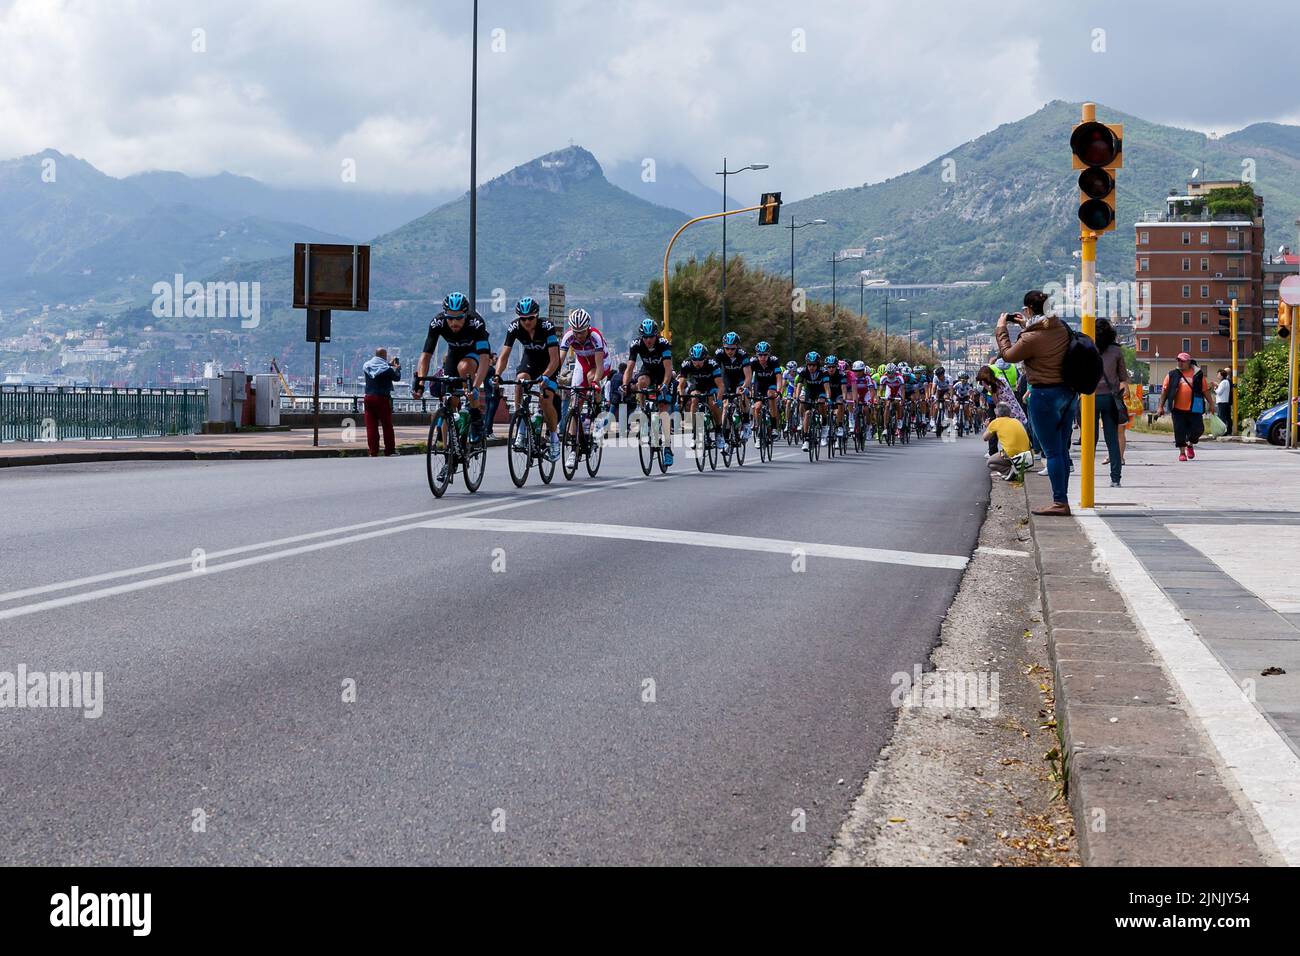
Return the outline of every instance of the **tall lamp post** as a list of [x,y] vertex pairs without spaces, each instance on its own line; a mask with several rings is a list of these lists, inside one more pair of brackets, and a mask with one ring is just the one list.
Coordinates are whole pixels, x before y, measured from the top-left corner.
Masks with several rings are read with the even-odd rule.
[[477,46],[478,0],[473,2],[471,107],[470,189],[469,255],[468,259],[470,308],[472,313],[477,311],[476,260],[476,211],[476,152],[477,130]]
[[[723,231],[722,240],[722,282],[721,305],[721,332],[725,334],[727,322],[727,306],[726,289],[727,281],[726,258],[726,241],[727,217],[723,217],[722,224]],[[727,212],[727,177],[748,170],[761,170],[769,168],[766,163],[752,164],[733,170],[727,169],[727,161],[724,156],[724,167],[722,171],[715,173],[723,177],[723,211]]]
[[929,314],[928,312],[922,312],[918,314],[923,317],[927,317]]
[[[885,337],[883,346],[885,354],[885,362],[889,361],[888,356],[889,352],[888,343],[889,320],[888,316],[889,296],[888,290],[886,288],[885,297],[885,310],[884,323],[885,321],[884,331]],[[907,298],[900,298],[895,301],[902,302],[906,302]]]
[[802,223],[797,223],[793,220],[786,226],[791,232],[791,267],[790,278],[791,284],[788,353],[789,358],[793,358],[794,348],[794,301],[795,279],[795,230],[809,226],[828,224],[826,219],[816,219]]

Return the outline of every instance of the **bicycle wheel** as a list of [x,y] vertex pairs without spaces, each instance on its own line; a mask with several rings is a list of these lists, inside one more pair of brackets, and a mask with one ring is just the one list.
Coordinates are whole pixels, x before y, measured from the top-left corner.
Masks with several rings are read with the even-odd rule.
[[725,468],[730,468],[734,456],[735,446],[734,442],[735,436],[735,422],[730,414],[724,414],[721,430],[717,434],[715,443],[721,446],[721,454]]
[[637,422],[637,442],[640,465],[644,475],[649,476],[652,470],[657,452],[653,439],[657,417],[652,409],[643,409],[645,418]]
[[444,414],[441,409],[435,413],[431,422],[426,451],[426,464],[429,487],[434,497],[441,498],[447,489],[454,466],[454,457],[442,437],[442,429]]
[[[530,420],[525,410],[520,407],[511,419],[508,434],[508,462],[510,477],[516,487],[522,488],[527,480],[531,464],[532,429]],[[522,443],[522,448],[516,446]]]
[[736,427],[740,430],[737,432],[738,442],[735,451],[735,458],[738,466],[743,467],[747,452],[747,441],[744,437],[744,423],[740,422]]
[[555,462],[549,458],[550,447],[549,436],[545,438],[536,439],[538,446],[535,450],[535,455],[539,476],[544,484],[551,484],[555,473]]
[[577,470],[577,462],[582,453],[581,436],[575,433],[580,426],[579,406],[572,401],[560,428],[561,442],[561,464],[562,472],[566,481],[572,480]]
[[592,431],[585,437],[586,451],[584,461],[587,473],[591,477],[596,477],[603,459],[603,451],[605,428],[603,424],[599,427],[594,423],[599,419],[593,419]]
[[486,422],[483,426],[484,431],[480,435],[478,441],[467,441],[467,451],[463,466],[463,474],[467,489],[471,493],[476,492],[480,486],[484,475],[487,455],[486,438]]
[[697,411],[694,416],[692,432],[692,440],[697,468],[700,472],[704,471],[708,461],[708,454],[707,445],[710,437],[706,429],[705,420],[710,417],[707,412],[702,414]]
[[720,436],[711,414],[705,414],[705,431],[709,465],[711,470],[716,470],[718,458]]

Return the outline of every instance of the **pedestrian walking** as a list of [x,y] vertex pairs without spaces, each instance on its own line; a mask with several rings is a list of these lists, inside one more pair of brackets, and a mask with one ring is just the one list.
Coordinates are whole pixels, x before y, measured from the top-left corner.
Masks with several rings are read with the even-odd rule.
[[373,357],[363,365],[365,387],[364,402],[365,422],[369,457],[378,457],[380,433],[382,427],[385,457],[396,454],[396,447],[393,420],[392,387],[394,383],[400,380],[400,358],[396,357],[389,363],[386,348],[377,348]]
[[1105,461],[1110,467],[1111,487],[1120,487],[1124,454],[1123,431],[1129,417],[1126,403],[1129,377],[1113,325],[1107,318],[1097,319],[1095,341],[1102,360],[1102,375],[1095,392],[1095,415],[1099,427],[1094,430],[1094,445],[1097,439],[1097,432],[1103,432],[1108,455]]
[[[1071,513],[1068,502],[1069,453],[1075,393],[1065,382],[1063,366],[1071,335],[1059,317],[1044,314],[1048,296],[1040,290],[1032,290],[1024,296],[1024,310],[1018,313],[1001,313],[994,330],[1000,357],[1010,363],[1021,362],[1032,389],[1030,407],[1034,429],[1047,461],[1047,470],[1051,483],[1053,502],[1051,506],[1035,510],[1034,514],[1048,516],[1067,516]],[[1010,340],[1009,323],[1021,326],[1022,330],[1014,343]]]
[[1177,354],[1177,368],[1171,369],[1166,377],[1161,395],[1161,413],[1167,408],[1173,420],[1175,446],[1179,449],[1179,461],[1187,461],[1196,458],[1195,447],[1204,431],[1204,415],[1209,403],[1214,400],[1213,389],[1204,372],[1185,351]]
[[1232,406],[1231,400],[1233,385],[1229,368],[1222,368],[1219,373],[1220,379],[1216,386],[1216,401],[1218,416],[1223,422],[1227,429],[1227,434],[1232,434],[1233,425],[1231,412]]

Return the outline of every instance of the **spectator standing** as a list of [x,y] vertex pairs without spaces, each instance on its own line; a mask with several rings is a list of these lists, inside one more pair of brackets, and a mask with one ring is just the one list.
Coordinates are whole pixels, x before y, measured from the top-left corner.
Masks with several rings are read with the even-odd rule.
[[377,457],[379,453],[379,434],[382,427],[385,456],[392,456],[396,452],[393,419],[392,390],[394,383],[400,380],[400,359],[395,356],[392,362],[388,361],[386,348],[379,348],[363,367],[365,386],[364,402],[365,422],[369,457]]
[[[1057,316],[1044,314],[1048,296],[1038,289],[1025,294],[1023,313],[1002,313],[994,330],[1000,356],[1010,363],[1021,362],[1032,389],[1030,407],[1035,432],[1047,460],[1048,476],[1051,482],[1053,502],[1051,506],[1034,510],[1035,514],[1047,516],[1067,516],[1071,513],[1068,502],[1069,453],[1075,393],[1064,382],[1063,366],[1070,339],[1069,331]],[[1023,327],[1015,343],[1011,342],[1008,327],[1009,322]]]
[[1195,458],[1195,448],[1204,430],[1204,413],[1214,398],[1213,388],[1204,373],[1186,351],[1177,354],[1178,367],[1170,371],[1165,380],[1161,395],[1161,411],[1168,409],[1173,420],[1175,444],[1179,450],[1179,461],[1187,461]]
[[1124,452],[1122,437],[1123,426],[1127,423],[1128,415],[1126,403],[1129,378],[1114,327],[1107,318],[1097,319],[1095,342],[1102,359],[1102,376],[1095,391],[1095,414],[1100,427],[1096,430],[1104,434],[1108,455],[1106,461],[1110,468],[1111,487],[1120,487]]
[[1230,369],[1224,368],[1219,371],[1220,379],[1216,386],[1216,402],[1218,415],[1227,428],[1227,434],[1232,434],[1233,423],[1231,414],[1232,404],[1231,400],[1233,384],[1230,377]]

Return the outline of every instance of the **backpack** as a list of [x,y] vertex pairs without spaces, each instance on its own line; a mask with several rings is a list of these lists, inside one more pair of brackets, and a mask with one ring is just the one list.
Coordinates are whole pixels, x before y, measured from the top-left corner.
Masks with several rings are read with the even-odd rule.
[[1069,340],[1062,364],[1062,376],[1064,384],[1073,391],[1079,394],[1089,395],[1093,394],[1102,376],[1103,368],[1101,355],[1092,338],[1065,325],[1069,336]]

